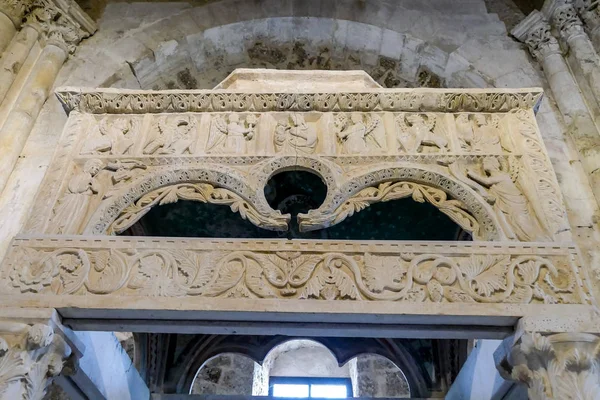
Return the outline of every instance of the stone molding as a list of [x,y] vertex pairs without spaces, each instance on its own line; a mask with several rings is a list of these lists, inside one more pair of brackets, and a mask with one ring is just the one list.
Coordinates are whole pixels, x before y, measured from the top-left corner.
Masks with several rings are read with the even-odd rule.
[[542,96],[542,89],[506,89],[457,91],[449,89],[375,89],[357,93],[332,92],[328,93],[238,93],[220,90],[152,91],[119,90],[109,89],[88,89],[64,87],[56,90],[58,97],[67,112],[76,111],[88,113],[134,114],[180,112],[215,112],[230,111],[243,112],[296,111],[300,112],[313,111],[327,112],[340,111],[412,111],[435,112],[505,112],[519,108],[537,108]]
[[349,241],[324,242],[273,240],[141,239],[81,238],[53,237],[16,238],[3,264],[2,294],[28,293],[65,296],[108,295],[121,297],[136,296],[223,298],[246,298],[294,300],[306,299],[411,302],[505,303],[526,304],[590,304],[591,297],[575,248],[561,245],[525,244],[502,245],[492,242],[465,243],[381,242],[364,243]]
[[526,44],[531,54],[540,61],[552,55],[557,54],[562,55],[559,43],[552,33],[550,24],[541,12],[534,10],[516,27],[510,32],[518,40]]
[[565,333],[546,335],[526,332],[519,339],[498,367],[504,378],[516,381],[527,385],[529,398],[535,400],[562,399],[566,400],[585,399],[597,399],[600,394],[600,338],[596,335],[584,333]]
[[37,323],[32,325],[15,322],[0,321],[0,398],[7,399],[40,400],[44,397],[47,387],[51,382],[64,368],[68,367],[73,371],[75,364],[68,365],[71,358],[71,348],[60,335],[55,333],[51,325]]

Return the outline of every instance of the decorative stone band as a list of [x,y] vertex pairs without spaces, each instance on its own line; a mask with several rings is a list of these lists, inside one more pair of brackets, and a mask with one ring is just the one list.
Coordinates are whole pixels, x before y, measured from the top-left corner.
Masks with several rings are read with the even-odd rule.
[[90,89],[65,87],[57,90],[57,95],[67,112],[74,110],[87,113],[127,113],[134,114],[176,112],[263,111],[400,111],[449,112],[505,112],[515,109],[536,109],[542,97],[542,89],[502,89],[486,90],[474,89],[458,91],[454,89],[376,89],[359,93],[234,93],[227,91],[205,90],[177,91],[145,91],[102,89]]
[[[591,304],[590,295],[575,248],[571,246],[488,242],[472,243],[377,242],[367,243],[348,241],[319,242],[315,241],[168,239],[45,236],[15,238],[2,265],[2,281],[0,295],[9,295],[15,299],[22,294],[48,295],[57,300],[70,296],[110,295],[113,299],[132,296],[147,298],[165,297],[236,298],[299,300],[311,299],[398,302],[552,304]],[[57,303],[46,307],[59,307]]]

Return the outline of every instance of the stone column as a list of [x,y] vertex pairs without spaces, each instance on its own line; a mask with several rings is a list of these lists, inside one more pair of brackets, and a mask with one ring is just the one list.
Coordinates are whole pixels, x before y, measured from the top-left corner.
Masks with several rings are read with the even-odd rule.
[[18,32],[11,44],[6,50],[0,59],[0,103],[2,102],[29,54],[38,37],[38,31],[28,24]]
[[27,17],[27,24],[39,32],[41,41],[45,45],[20,93],[8,115],[4,124],[0,129],[0,181],[0,192],[4,189],[32,128],[43,105],[47,99],[56,77],[68,55],[83,38],[89,36],[90,32],[82,29],[80,24],[64,11],[49,2],[36,2]]
[[600,59],[590,39],[584,30],[583,24],[570,0],[555,0],[545,3],[542,12],[549,18],[559,34],[563,47],[568,50],[569,60],[576,79],[578,83],[589,103],[596,111],[600,109]]
[[502,376],[506,379],[516,381],[526,385],[528,389],[529,400],[540,400],[559,399],[563,400],[588,399],[600,399],[600,338],[596,335],[584,333],[562,333],[544,336],[539,333],[527,333],[523,334],[507,353],[502,357],[497,366]]
[[576,82],[570,72],[568,65],[562,55],[557,39],[552,35],[549,23],[539,11],[534,11],[511,31],[512,35],[527,45],[530,52],[540,63],[552,91],[553,96],[564,119],[576,147],[584,169],[590,180],[591,186],[597,201],[600,205],[600,134]]
[[65,48],[56,44],[47,44],[42,51],[31,73],[7,118],[5,123],[0,130],[0,151],[2,155],[0,159],[0,192],[2,191],[13,169],[41,109],[48,96],[56,77],[68,54]]
[[578,13],[583,21],[586,29],[596,50],[600,52],[600,9],[598,9],[598,4],[597,0],[575,0],[574,3]]
[[25,13],[31,6],[33,0],[0,0],[0,55],[8,46],[17,31],[21,25],[22,19]]
[[71,348],[61,336],[55,333],[53,328],[46,324],[37,324],[29,325],[24,323],[0,321],[0,364],[2,371],[0,375],[0,399],[4,400],[15,399],[42,399],[49,384],[64,368],[71,356]]

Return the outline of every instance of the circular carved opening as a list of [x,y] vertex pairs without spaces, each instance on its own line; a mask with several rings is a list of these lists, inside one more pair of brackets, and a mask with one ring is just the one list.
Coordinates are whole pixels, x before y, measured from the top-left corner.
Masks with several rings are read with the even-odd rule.
[[290,228],[287,235],[289,238],[308,237],[307,236],[318,238],[323,236],[319,233],[300,233],[297,218],[298,213],[305,213],[312,209],[317,209],[323,202],[327,195],[327,186],[319,176],[311,172],[305,171],[296,170],[292,171],[283,171],[272,176],[264,187],[264,194],[268,203],[273,209],[281,211],[282,214],[291,214]]

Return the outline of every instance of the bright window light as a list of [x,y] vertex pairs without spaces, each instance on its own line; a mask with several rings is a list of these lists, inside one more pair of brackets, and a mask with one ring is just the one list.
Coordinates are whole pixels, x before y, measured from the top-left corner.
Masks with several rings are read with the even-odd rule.
[[272,397],[284,397],[301,398],[305,398],[309,397],[309,384],[274,384]]
[[337,385],[333,384],[329,385],[323,384],[311,384],[311,397],[316,398],[344,398],[348,397],[347,389],[347,385]]

